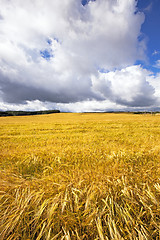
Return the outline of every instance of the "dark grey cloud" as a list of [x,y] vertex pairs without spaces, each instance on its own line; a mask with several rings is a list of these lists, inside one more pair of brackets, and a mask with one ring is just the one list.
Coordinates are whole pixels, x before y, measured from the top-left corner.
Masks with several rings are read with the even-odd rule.
[[94,100],[92,99],[102,100],[103,98],[97,94],[88,89],[88,86],[83,88],[75,85],[75,84],[71,86],[70,85],[62,87],[61,90],[57,90],[57,85],[53,86],[53,84],[51,89],[44,89],[43,84],[42,87],[38,87],[29,85],[20,82],[14,81],[10,81],[9,77],[5,77],[2,75],[0,75],[0,83],[3,101],[7,102],[8,103],[16,103],[20,104],[25,102],[27,101],[31,101],[38,100],[43,102],[43,101],[59,103],[69,103],[87,100]]

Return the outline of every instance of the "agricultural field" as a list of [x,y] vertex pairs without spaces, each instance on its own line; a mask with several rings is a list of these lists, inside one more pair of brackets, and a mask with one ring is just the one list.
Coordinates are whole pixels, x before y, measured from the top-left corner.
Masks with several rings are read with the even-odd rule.
[[76,240],[154,240],[160,239],[160,115],[139,114],[75,113],[59,113],[48,115],[0,117],[0,240],[51,240],[55,239]]

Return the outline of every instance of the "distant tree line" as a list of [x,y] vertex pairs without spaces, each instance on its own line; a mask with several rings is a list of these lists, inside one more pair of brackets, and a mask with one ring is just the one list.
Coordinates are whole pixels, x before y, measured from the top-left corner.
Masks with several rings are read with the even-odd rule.
[[7,116],[19,116],[34,115],[38,115],[47,114],[60,113],[60,111],[58,110],[45,110],[43,111],[0,111],[0,117]]
[[132,112],[135,114],[156,114],[160,113],[159,111],[145,111],[141,112],[140,111],[136,112]]

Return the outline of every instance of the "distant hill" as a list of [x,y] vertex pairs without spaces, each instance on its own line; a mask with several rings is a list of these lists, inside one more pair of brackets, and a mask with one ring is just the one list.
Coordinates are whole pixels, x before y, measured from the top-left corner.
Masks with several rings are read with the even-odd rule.
[[43,111],[0,111],[0,117],[9,116],[19,116],[34,115],[38,115],[47,114],[60,113],[60,111],[58,110],[45,110]]

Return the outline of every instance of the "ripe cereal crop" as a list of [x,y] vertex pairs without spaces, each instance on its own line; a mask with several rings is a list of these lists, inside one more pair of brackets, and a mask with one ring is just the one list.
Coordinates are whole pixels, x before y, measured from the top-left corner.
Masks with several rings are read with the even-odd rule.
[[148,114],[102,113],[59,113],[47,115],[4,117],[0,117],[0,240],[7,240],[84,240],[160,240],[160,116]]

